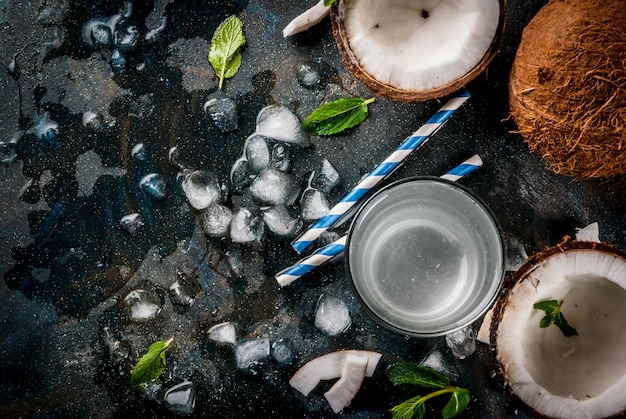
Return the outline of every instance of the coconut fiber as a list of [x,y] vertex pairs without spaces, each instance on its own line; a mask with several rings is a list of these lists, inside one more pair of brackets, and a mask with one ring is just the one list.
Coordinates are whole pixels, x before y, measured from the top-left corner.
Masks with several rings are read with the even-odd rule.
[[541,9],[524,30],[520,46],[513,64],[509,84],[509,102],[511,114],[530,150],[539,153],[555,172],[579,178],[606,178],[626,174],[626,4],[621,0],[552,0]]

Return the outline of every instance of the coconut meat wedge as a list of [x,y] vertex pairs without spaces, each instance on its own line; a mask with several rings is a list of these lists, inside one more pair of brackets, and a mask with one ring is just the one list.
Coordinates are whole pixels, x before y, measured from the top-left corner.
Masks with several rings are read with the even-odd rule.
[[363,82],[378,93],[400,100],[420,100],[434,98],[457,90],[484,70],[497,51],[499,45],[504,24],[504,0],[339,0],[334,9],[332,22],[334,35],[347,67]]
[[[496,356],[496,367],[512,394],[541,416],[559,418],[601,418],[622,414],[626,408],[626,303],[626,255],[607,244],[588,242],[571,242],[550,248],[532,257],[510,278],[497,300],[491,325],[490,344]],[[554,324],[544,328],[540,328],[540,321],[545,313],[532,307],[536,302],[556,300],[562,303],[561,311],[569,325],[575,328],[578,335],[568,337]]]

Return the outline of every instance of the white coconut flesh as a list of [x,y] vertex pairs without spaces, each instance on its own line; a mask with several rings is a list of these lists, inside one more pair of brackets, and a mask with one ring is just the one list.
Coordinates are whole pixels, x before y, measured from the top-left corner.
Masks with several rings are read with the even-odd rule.
[[471,71],[483,58],[495,38],[500,18],[500,6],[498,0],[345,0],[340,6],[340,14],[344,16],[344,25],[350,48],[357,58],[362,69],[380,82],[402,90],[421,91],[429,90],[451,83]]
[[[498,326],[496,341],[497,355],[509,388],[525,403],[543,415],[559,418],[599,418],[614,415],[626,408],[626,295],[626,261],[612,254],[594,250],[582,249],[555,254],[529,273],[510,292]],[[555,324],[543,329],[538,325],[545,312],[533,308],[534,303],[545,300],[562,300],[561,311],[569,324],[577,330],[578,336],[566,337]]]

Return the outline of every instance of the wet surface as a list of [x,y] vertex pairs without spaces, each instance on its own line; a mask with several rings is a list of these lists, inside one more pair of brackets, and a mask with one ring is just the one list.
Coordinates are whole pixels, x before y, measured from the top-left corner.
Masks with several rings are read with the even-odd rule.
[[[313,2],[244,1],[194,1],[114,2],[55,0],[28,2],[0,1],[1,58],[8,71],[1,73],[0,133],[3,163],[0,167],[0,382],[0,417],[157,417],[238,415],[244,417],[326,417],[333,414],[322,395],[331,383],[322,384],[307,398],[295,392],[287,382],[300,365],[315,357],[339,349],[368,349],[383,353],[381,364],[341,415],[351,417],[386,417],[389,408],[408,395],[392,387],[383,373],[387,366],[402,360],[420,361],[433,352],[444,359],[459,384],[469,388],[474,398],[464,417],[523,417],[492,379],[488,349],[482,344],[466,359],[457,359],[443,338],[406,338],[383,329],[368,318],[351,293],[341,261],[329,263],[282,289],[273,274],[299,260],[287,237],[260,220],[252,240],[219,230],[205,210],[193,207],[182,186],[194,171],[202,171],[205,184],[215,186],[221,207],[212,212],[261,218],[264,206],[231,181],[231,168],[245,152],[246,140],[257,130],[257,114],[268,105],[283,106],[301,120],[322,103],[342,97],[374,95],[343,69],[327,20],[303,34],[283,40],[281,28]],[[510,263],[576,233],[576,228],[599,221],[601,240],[626,249],[626,186],[623,180],[581,181],[554,174],[524,145],[507,113],[507,76],[522,30],[544,1],[509,1],[506,33],[501,53],[485,73],[466,87],[473,96],[427,144],[408,158],[391,180],[413,175],[439,175],[476,153],[485,165],[462,181],[493,209],[509,242]],[[311,170],[319,170],[327,158],[341,178],[325,195],[332,205],[436,111],[443,102],[399,103],[378,96],[365,122],[338,137],[309,137],[310,146],[288,145],[289,175],[299,191],[306,190]],[[240,71],[219,90],[215,73],[206,59],[213,31],[226,17],[235,14],[242,19],[247,40]],[[143,392],[131,392],[127,384],[134,364],[153,341],[175,338],[168,353],[168,367],[156,385]],[[321,328],[315,312],[325,300],[339,307],[343,327]],[[235,326],[235,341],[217,341],[208,329],[225,321]],[[296,219],[302,202],[286,197],[288,212]],[[216,119],[217,110],[234,109],[236,121]],[[268,141],[275,160],[285,153],[280,141]]]

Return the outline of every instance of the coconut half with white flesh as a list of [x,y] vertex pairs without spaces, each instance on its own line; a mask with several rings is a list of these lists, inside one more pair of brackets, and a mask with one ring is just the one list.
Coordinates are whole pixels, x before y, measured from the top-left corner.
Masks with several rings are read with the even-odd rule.
[[505,0],[339,0],[331,10],[333,34],[347,68],[364,84],[381,95],[403,101],[426,100],[443,96],[458,90],[485,70],[498,51],[502,38],[505,19]]
[[[521,268],[507,279],[494,308],[490,331],[490,346],[495,356],[496,370],[503,379],[508,390],[535,414],[555,418],[602,418],[626,414],[626,299],[626,254],[612,246],[602,243],[574,241],[552,247],[530,257]],[[555,324],[542,329],[539,322],[546,313],[532,307],[536,302],[554,300],[562,302],[561,312],[569,325],[576,329],[578,335],[566,337]]]

